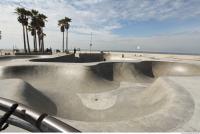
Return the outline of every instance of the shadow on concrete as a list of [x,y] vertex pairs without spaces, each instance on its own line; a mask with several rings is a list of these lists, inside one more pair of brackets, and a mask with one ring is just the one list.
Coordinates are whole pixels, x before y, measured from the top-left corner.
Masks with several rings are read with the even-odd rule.
[[48,97],[42,93],[42,92],[35,88],[33,86],[21,79],[2,79],[4,80],[0,80],[0,93],[1,91],[0,97],[6,98],[9,99],[14,100],[25,105],[27,105],[38,111],[52,115],[56,115],[57,113],[57,107],[55,103]]
[[91,53],[93,54],[87,53],[81,53],[76,56],[75,54],[73,54],[67,55],[53,58],[49,58],[35,59],[30,60],[30,61],[35,62],[64,62],[79,63],[95,62],[103,61],[105,60],[104,58],[104,54],[102,53]]
[[20,55],[18,56],[2,56],[0,57],[0,61],[7,61],[15,59],[23,59],[32,58],[36,58],[39,56],[31,55]]
[[51,99],[46,96],[41,92],[30,85],[31,84],[26,83],[24,86],[25,90],[23,90],[23,95],[25,98],[27,103],[32,107],[37,109],[38,111],[43,112],[48,112],[48,114],[52,115],[56,115],[57,113],[57,109],[56,104],[53,103]]

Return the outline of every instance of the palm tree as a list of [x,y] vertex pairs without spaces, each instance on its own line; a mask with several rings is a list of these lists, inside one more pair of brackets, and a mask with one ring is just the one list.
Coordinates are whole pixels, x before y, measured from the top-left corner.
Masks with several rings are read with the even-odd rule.
[[26,35],[28,49],[28,52],[31,53],[30,48],[29,42],[28,29],[28,23],[29,25],[28,20],[31,15],[31,12],[27,10],[25,12],[25,25],[24,23]]
[[44,38],[46,35],[46,34],[42,32],[42,36],[41,34],[42,38],[41,39],[42,47],[42,52],[44,52]]
[[70,26],[69,22],[71,22],[71,19],[67,17],[65,17],[65,18],[58,21],[58,25],[60,26],[61,32],[63,32],[63,53],[64,51],[64,34],[66,28],[66,52],[68,52],[68,30]]
[[25,31],[25,27],[27,23],[26,13],[26,9],[24,8],[19,8],[19,7],[15,9],[17,11],[15,12],[18,16],[18,22],[22,24],[23,32],[24,47],[25,54],[26,52],[27,54],[26,42]]
[[63,48],[63,53],[64,51],[64,36],[65,28],[63,23],[63,19],[62,19],[58,21],[58,25],[60,26],[60,29],[63,34],[63,46],[62,44]]
[[66,52],[68,52],[68,30],[70,26],[69,22],[71,22],[71,19],[67,17],[65,17],[66,24],[65,27],[67,33],[66,34]]
[[38,23],[37,28],[38,32],[39,46],[40,51],[44,52],[44,40],[43,37],[44,39],[43,27],[45,27],[45,21],[48,21],[46,20],[47,18],[48,17],[43,14],[38,14],[37,21]]
[[36,32],[37,28],[36,30],[37,24],[37,17],[39,13],[37,10],[33,10],[32,8],[31,13],[31,22],[29,27],[31,32],[31,34],[33,37],[34,51],[35,53],[37,50],[37,35],[36,37],[37,30]]
[[37,51],[37,36],[38,38],[38,42],[39,48],[38,46],[39,51],[45,52],[44,51],[44,39],[43,39],[45,34],[43,32],[43,27],[45,27],[45,22],[47,18],[48,17],[43,14],[41,14],[36,10],[31,10],[31,15],[32,13],[31,17],[32,17],[30,25],[30,28],[32,36],[34,36],[33,43],[34,41],[34,51]]

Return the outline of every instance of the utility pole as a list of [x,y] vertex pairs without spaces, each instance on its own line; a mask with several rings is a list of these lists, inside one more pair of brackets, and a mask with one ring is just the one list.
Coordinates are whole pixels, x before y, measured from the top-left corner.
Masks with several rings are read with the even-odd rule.
[[91,56],[91,52],[92,42],[92,33],[91,31],[91,35],[90,44],[90,54]]
[[2,35],[2,31],[0,29],[0,41],[2,37],[1,33]]
[[14,56],[15,47],[14,46],[16,45],[13,45],[13,54]]
[[[0,41],[2,37],[2,31],[0,29]],[[2,50],[0,50],[1,55],[2,57]]]

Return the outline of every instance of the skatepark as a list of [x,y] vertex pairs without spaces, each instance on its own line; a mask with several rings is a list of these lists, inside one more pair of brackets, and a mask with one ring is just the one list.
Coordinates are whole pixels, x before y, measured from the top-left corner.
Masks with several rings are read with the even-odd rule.
[[37,132],[64,133],[74,132],[99,133],[113,132],[150,133],[196,133],[200,132],[200,20],[200,0],[102,0],[35,0],[31,1],[23,0],[4,0],[0,2],[0,9],[2,12],[0,16],[0,132],[11,133]]
[[[200,131],[200,91],[199,93],[200,67],[200,56],[186,56],[174,55],[154,54],[156,55],[125,53],[123,58],[121,53],[105,53],[103,61],[87,62],[74,62],[62,56],[14,56],[0,57],[0,93],[0,97],[16,101],[32,108],[37,111],[48,114],[83,132],[189,132]],[[6,131],[10,132],[15,131],[25,131],[17,128],[9,127]]]

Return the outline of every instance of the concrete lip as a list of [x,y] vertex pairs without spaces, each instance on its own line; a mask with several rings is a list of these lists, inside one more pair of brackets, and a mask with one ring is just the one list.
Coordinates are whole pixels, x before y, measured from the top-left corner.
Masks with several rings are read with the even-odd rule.
[[139,59],[132,59],[136,61],[112,61],[89,63],[75,63],[41,62],[30,62],[30,57],[23,59],[14,59],[12,63],[7,60],[0,61],[0,85],[0,97],[12,99],[32,107],[37,110],[51,114],[80,130],[86,132],[138,132],[142,131],[153,132],[180,131],[178,132],[193,131],[200,131],[200,114],[199,110],[200,106],[200,100],[199,102],[200,93],[198,92],[200,85],[197,81],[200,81],[200,65],[198,61],[193,62],[183,61],[176,62],[162,61],[153,61],[152,59],[139,61]]

